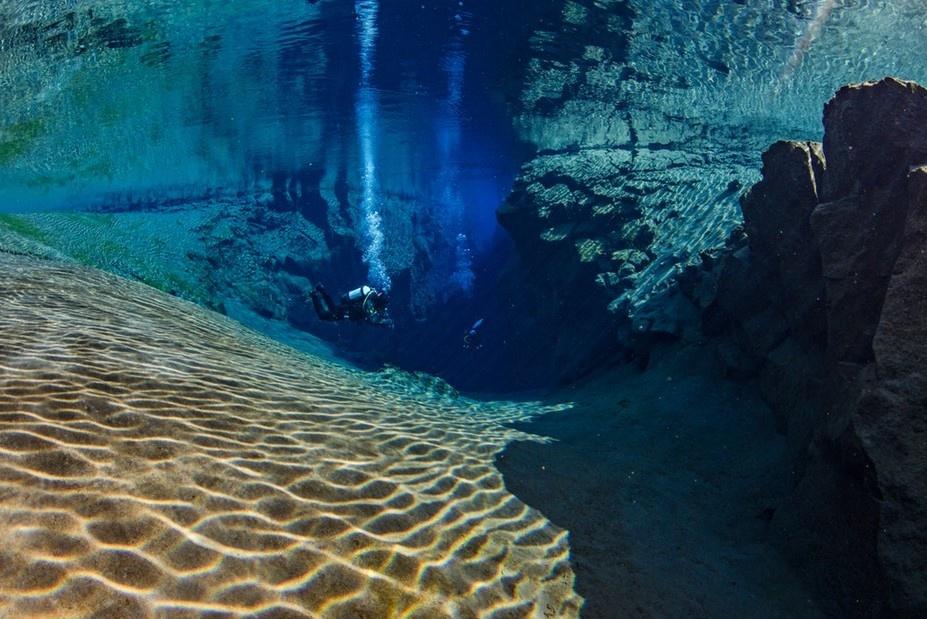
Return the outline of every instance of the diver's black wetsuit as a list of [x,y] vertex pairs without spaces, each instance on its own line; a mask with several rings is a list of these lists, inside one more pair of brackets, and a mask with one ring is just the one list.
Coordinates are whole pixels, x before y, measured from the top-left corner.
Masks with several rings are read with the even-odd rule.
[[387,326],[392,323],[385,311],[385,306],[377,306],[377,300],[386,296],[367,286],[362,286],[343,295],[336,304],[325,288],[320,284],[309,294],[317,315],[321,320],[335,322],[347,319],[355,322],[364,321],[374,324]]
[[310,293],[310,299],[319,318],[324,321],[338,321],[344,318],[345,314],[343,308],[335,304],[331,297],[322,285],[317,285],[314,290]]

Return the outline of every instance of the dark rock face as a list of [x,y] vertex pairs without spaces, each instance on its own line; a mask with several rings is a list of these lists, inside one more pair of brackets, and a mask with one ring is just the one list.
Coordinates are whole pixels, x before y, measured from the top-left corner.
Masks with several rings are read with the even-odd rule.
[[[506,204],[498,212],[498,220],[511,233],[520,258],[518,275],[511,278],[524,296],[524,311],[535,323],[533,332],[552,335],[548,356],[552,366],[561,367],[561,377],[580,373],[594,363],[600,352],[614,346],[617,324],[615,317],[604,311],[611,299],[609,290],[628,285],[625,280],[633,277],[632,258],[624,277],[612,272],[611,258],[604,255],[607,246],[597,236],[621,215],[614,213],[595,216],[595,207],[571,178],[562,172],[557,176],[545,166],[541,166],[539,178],[534,176],[528,166]],[[651,256],[629,247],[626,252],[639,254],[639,263],[649,262]]]
[[886,80],[868,88],[850,87],[841,90],[825,109],[825,131],[824,150],[828,163],[822,190],[821,205],[814,213],[812,224],[819,240],[828,295],[828,311],[834,316],[829,322],[829,347],[838,359],[856,362],[872,360],[871,342],[877,325],[886,288],[899,252],[908,199],[908,176],[910,168],[927,160],[927,92],[914,84]]
[[821,260],[814,246],[810,217],[818,201],[818,184],[824,171],[823,153],[817,143],[777,142],[763,156],[763,179],[744,196],[741,203],[744,217],[744,227],[752,254],[764,257],[763,265],[768,269],[764,279],[777,287],[780,292],[778,308],[786,318],[793,331],[800,331],[804,326],[810,330],[805,334],[813,339],[823,316],[823,289],[821,285]]
[[927,377],[924,370],[927,359],[927,262],[924,255],[927,227],[927,169],[920,167],[909,175],[908,213],[901,240],[901,254],[895,262],[873,341],[874,369],[864,386],[855,420],[862,444],[877,472],[881,496],[880,515],[879,556],[893,584],[893,597],[899,608],[927,612],[927,460]]
[[763,179],[742,200],[746,237],[732,238],[724,252],[707,256],[700,267],[687,270],[679,280],[682,293],[702,309],[704,332],[717,337],[717,347],[732,374],[757,376],[788,437],[793,456],[795,488],[790,498],[776,510],[772,523],[790,557],[838,604],[834,611],[855,616],[924,616],[927,612],[927,439],[927,261],[927,125],[927,91],[916,84],[890,79],[842,88],[825,109],[823,154],[818,144],[779,141],[764,154]]

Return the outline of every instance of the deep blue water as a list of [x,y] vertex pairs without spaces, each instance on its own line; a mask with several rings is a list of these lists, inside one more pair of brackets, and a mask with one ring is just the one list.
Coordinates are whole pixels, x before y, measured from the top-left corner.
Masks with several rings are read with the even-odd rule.
[[[490,26],[501,11],[488,1],[433,3],[370,0],[354,2],[198,3],[149,2],[118,10],[104,2],[80,6],[7,3],[6,45],[11,58],[29,69],[7,77],[26,89],[6,93],[2,122],[10,127],[36,118],[27,152],[3,168],[0,195],[4,211],[52,210],[135,200],[186,199],[264,187],[275,177],[312,169],[325,176],[323,185],[333,186],[342,181],[358,193],[361,211],[385,220],[364,230],[373,279],[387,287],[393,246],[381,236],[391,234],[389,196],[402,203],[399,208],[433,218],[450,245],[464,253],[485,250],[497,232],[494,212],[507,193],[522,156],[499,86],[506,37]],[[60,36],[58,48],[35,43],[36,28],[46,40]],[[471,285],[466,272],[456,274],[461,288]]]

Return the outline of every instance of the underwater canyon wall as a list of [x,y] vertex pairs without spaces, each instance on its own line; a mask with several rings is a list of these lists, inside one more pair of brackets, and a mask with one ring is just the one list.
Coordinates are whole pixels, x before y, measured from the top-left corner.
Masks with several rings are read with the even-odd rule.
[[764,153],[763,179],[743,197],[744,232],[735,232],[723,250],[704,253],[700,265],[688,268],[680,278],[679,293],[700,310],[702,328],[734,377],[756,378],[776,414],[792,450],[794,491],[772,516],[772,526],[781,545],[800,569],[838,604],[838,612],[855,616],[922,616],[927,610],[927,448],[923,439],[927,385],[923,367],[927,352],[927,265],[924,260],[927,227],[927,88],[890,78],[842,88],[824,109],[824,143],[777,142]]
[[[838,47],[827,33],[833,27],[849,46],[847,15],[863,8],[840,7],[802,63],[800,40],[791,56],[776,60],[763,45],[714,31],[736,32],[739,12],[750,13],[750,3],[732,3],[690,40],[675,41],[657,6],[643,10],[633,2],[563,2],[563,11],[534,33],[512,98],[517,127],[535,148],[497,217],[513,239],[518,259],[507,267],[506,280],[519,287],[526,331],[561,380],[568,381],[624,356],[643,363],[661,342],[707,343],[721,357],[731,378],[758,381],[791,447],[794,489],[789,499],[769,513],[772,532],[796,566],[844,616],[921,616],[925,613],[927,492],[923,480],[927,458],[921,438],[926,394],[921,369],[927,335],[923,327],[925,278],[918,247],[925,239],[921,219],[925,148],[924,90],[910,83],[890,80],[842,89],[826,109],[821,144],[820,105],[842,84],[861,80],[853,75],[901,74],[922,79],[903,51],[897,55],[900,65],[880,64],[877,53],[867,57],[866,65],[839,67],[841,59],[855,58],[868,33],[861,34],[854,49]],[[799,141],[774,144],[763,157],[763,178],[757,156],[785,135]],[[773,25],[778,6],[756,19]],[[888,21],[870,21],[876,31]],[[678,59],[664,53],[675,45]]]

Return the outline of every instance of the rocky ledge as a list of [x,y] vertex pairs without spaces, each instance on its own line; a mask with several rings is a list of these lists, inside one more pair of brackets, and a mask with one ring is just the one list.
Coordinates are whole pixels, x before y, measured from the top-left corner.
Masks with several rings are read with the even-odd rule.
[[730,238],[725,250],[703,254],[701,263],[686,270],[680,279],[680,294],[700,310],[702,332],[710,337],[733,377],[756,377],[788,437],[793,460],[794,492],[771,516],[778,539],[799,568],[839,606],[834,610],[845,616],[926,616],[927,608],[927,252],[927,90],[914,83],[891,79],[843,87],[824,109],[824,143],[777,142],[763,156],[763,178],[742,199],[744,229]]

